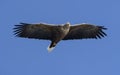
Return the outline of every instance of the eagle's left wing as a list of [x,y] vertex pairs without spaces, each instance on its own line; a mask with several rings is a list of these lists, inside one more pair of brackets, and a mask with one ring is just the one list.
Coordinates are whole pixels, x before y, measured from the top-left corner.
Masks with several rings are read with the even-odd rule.
[[14,32],[16,36],[26,38],[32,38],[37,39],[50,40],[52,39],[52,32],[51,31],[54,26],[53,26],[46,24],[42,23],[38,24],[32,24],[24,23],[20,23],[20,25],[15,25]]
[[108,35],[104,32],[102,31],[108,29],[103,27],[105,26],[97,26],[90,24],[78,24],[80,25],[72,26],[70,27],[70,31],[69,32],[63,40],[67,40],[78,39],[86,39],[90,38],[95,39],[99,38],[102,39],[100,38]]

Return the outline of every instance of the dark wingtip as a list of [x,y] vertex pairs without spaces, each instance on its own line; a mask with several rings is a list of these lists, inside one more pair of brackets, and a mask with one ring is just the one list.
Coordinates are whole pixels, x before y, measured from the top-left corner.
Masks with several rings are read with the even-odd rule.
[[15,34],[12,34],[18,37],[21,37],[23,33],[22,33],[24,29],[27,25],[30,25],[26,23],[21,23],[17,25],[13,25],[15,26],[13,29],[13,33]]
[[[104,32],[102,31],[105,30],[106,30],[108,29],[103,26],[96,26],[100,29],[99,30],[96,36],[96,37],[100,39],[103,37],[107,36],[108,35]],[[103,29],[104,30],[102,30],[102,29]]]
[[25,25],[30,25],[27,23],[20,22],[20,24]]
[[15,36],[19,36],[20,33],[23,25],[15,25],[14,29],[13,27],[13,32]]
[[108,29],[103,26],[97,26],[102,29],[106,30]]

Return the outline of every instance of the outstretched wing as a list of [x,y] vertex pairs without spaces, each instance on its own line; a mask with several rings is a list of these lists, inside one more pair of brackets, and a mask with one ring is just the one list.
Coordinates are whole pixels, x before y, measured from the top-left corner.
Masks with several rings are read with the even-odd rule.
[[95,39],[100,38],[101,39],[103,37],[108,35],[104,32],[101,30],[104,30],[108,29],[103,27],[105,26],[97,26],[90,24],[78,24],[80,25],[72,26],[70,27],[70,31],[69,32],[67,36],[66,34],[66,36],[63,40],[77,39],[86,39],[90,38]]
[[38,39],[51,40],[52,36],[51,35],[51,30],[52,26],[50,25],[39,23],[41,24],[30,24],[24,23],[20,23],[20,25],[15,25],[14,32],[16,36],[26,38],[31,38]]

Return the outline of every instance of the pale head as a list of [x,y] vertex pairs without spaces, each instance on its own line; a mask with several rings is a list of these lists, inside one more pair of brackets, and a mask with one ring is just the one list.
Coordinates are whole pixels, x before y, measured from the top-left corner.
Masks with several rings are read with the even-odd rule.
[[70,29],[70,23],[68,21],[65,25],[64,23],[63,29],[66,29],[64,30],[69,29]]
[[67,23],[65,24],[61,27],[65,34],[67,34],[69,32],[70,28],[70,23]]
[[63,27],[68,28],[70,28],[70,23],[68,21],[66,24],[65,23]]
[[66,25],[70,26],[70,22],[68,22],[64,25]]

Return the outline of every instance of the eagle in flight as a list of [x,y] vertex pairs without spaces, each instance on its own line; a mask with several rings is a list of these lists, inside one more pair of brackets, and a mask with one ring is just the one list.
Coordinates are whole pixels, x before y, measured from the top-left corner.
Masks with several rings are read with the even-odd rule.
[[20,25],[15,25],[14,32],[15,35],[19,37],[26,38],[37,39],[50,40],[51,42],[51,43],[48,48],[48,52],[51,52],[57,44],[59,42],[62,40],[68,40],[83,39],[99,39],[97,38],[101,39],[103,37],[108,35],[104,32],[102,31],[108,29],[103,26],[98,26],[91,24],[84,23],[80,24],[72,25],[72,27],[70,23],[68,23],[60,25],[49,24],[43,23],[36,24],[22,23],[18,24]]

